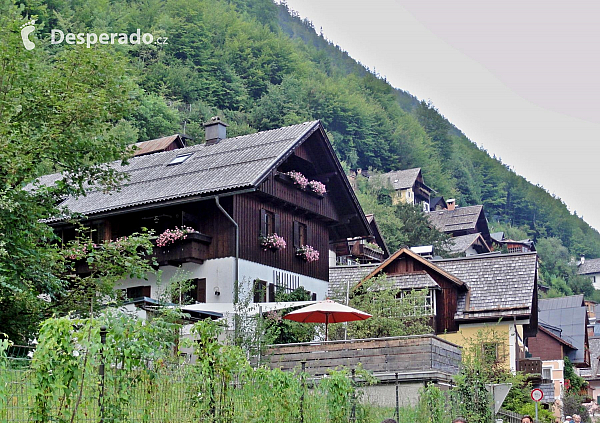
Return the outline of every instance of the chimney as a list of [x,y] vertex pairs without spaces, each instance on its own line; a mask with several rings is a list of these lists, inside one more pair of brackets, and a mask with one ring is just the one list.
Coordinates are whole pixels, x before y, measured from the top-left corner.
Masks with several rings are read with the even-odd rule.
[[583,255],[582,254],[579,265],[583,265],[585,262],[585,256]]
[[209,122],[204,123],[206,144],[209,145],[216,144],[221,140],[227,138],[226,132],[227,124],[221,121],[220,116],[216,116],[211,118]]
[[455,204],[456,199],[448,199],[446,202],[447,206],[447,210],[451,210],[450,211],[454,210],[456,205]]

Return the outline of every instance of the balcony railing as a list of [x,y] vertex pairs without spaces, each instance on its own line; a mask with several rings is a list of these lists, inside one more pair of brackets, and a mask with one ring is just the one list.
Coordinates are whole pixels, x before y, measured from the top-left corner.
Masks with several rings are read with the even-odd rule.
[[358,258],[361,262],[374,261],[380,262],[384,261],[384,254],[382,251],[378,251],[372,248],[365,244],[357,243],[352,246],[351,251],[352,255]]
[[167,246],[154,248],[154,255],[159,266],[170,265],[178,265],[189,262],[201,264],[208,256],[208,248],[211,242],[212,238],[206,235],[198,233],[189,233],[185,239],[179,240]]

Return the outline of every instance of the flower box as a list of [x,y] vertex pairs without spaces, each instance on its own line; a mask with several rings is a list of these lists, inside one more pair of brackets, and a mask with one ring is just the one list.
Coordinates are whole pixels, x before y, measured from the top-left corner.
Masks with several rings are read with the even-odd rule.
[[296,250],[296,256],[303,260],[307,262],[313,262],[319,260],[319,251],[314,248],[314,247],[308,245],[304,245],[302,246]]
[[260,244],[261,248],[265,251],[269,250],[273,251],[277,251],[280,249],[285,249],[287,244],[284,238],[275,233],[264,236],[259,237]]
[[176,240],[168,245],[161,247],[158,246],[154,248],[154,255],[159,266],[170,265],[176,266],[187,262],[191,262],[201,264],[208,256],[208,248],[211,242],[212,237],[197,232],[187,233],[185,238]]
[[310,181],[299,172],[291,171],[292,172],[283,173],[279,172],[275,174],[275,178],[289,185],[293,185],[298,189],[318,198],[323,198],[326,191],[326,186],[322,183],[318,181],[314,180],[310,180]]

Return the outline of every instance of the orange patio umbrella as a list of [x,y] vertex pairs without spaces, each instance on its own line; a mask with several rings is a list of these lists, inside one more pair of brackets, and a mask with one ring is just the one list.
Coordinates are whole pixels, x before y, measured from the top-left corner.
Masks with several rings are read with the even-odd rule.
[[331,300],[324,300],[291,312],[282,318],[303,323],[325,323],[326,327],[326,341],[328,338],[328,330],[327,328],[329,323],[337,323],[362,320],[372,317],[372,315],[342,304],[337,303]]

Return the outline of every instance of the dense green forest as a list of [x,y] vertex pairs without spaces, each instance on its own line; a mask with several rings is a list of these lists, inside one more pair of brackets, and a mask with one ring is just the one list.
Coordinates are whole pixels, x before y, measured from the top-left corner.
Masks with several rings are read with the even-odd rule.
[[43,26],[37,35],[42,37],[55,27],[65,31],[132,32],[141,27],[143,32],[168,36],[168,45],[151,45],[96,47],[122,49],[129,61],[131,75],[144,92],[126,119],[129,137],[144,140],[182,131],[184,120],[187,134],[201,141],[203,135],[201,123],[214,114],[221,114],[230,125],[229,134],[238,135],[314,119],[322,120],[340,157],[350,167],[370,168],[382,171],[414,167],[422,167],[427,184],[446,197],[457,197],[459,205],[484,204],[488,219],[522,229],[532,238],[558,237],[573,254],[600,258],[600,235],[580,218],[569,213],[563,202],[511,171],[508,166],[479,148],[440,114],[435,107],[391,86],[316,33],[310,22],[299,18],[294,12],[269,0],[235,0],[103,1],[25,0],[25,14],[36,15]]
[[[53,211],[53,201],[65,194],[82,193],[85,182],[118,184],[118,176],[104,173],[97,164],[121,157],[127,144],[182,131],[201,142],[203,136],[202,123],[219,114],[228,124],[230,137],[320,118],[344,166],[378,171],[422,167],[426,183],[443,196],[458,198],[458,205],[483,204],[493,227],[559,248],[567,270],[546,265],[542,273],[557,295],[580,291],[592,295],[589,284],[582,288],[574,283],[573,268],[567,264],[571,256],[600,257],[600,234],[544,189],[531,184],[473,143],[431,105],[395,88],[314,31],[313,25],[286,7],[267,0],[0,0],[0,236],[0,307],[18,314],[36,301],[36,294],[60,285],[44,263],[53,263],[51,254],[39,248],[52,235],[36,222]],[[392,247],[437,238],[429,232],[415,237],[405,210],[395,211],[376,192],[366,189],[360,196],[367,212],[390,213],[384,232]],[[50,45],[51,29],[67,32],[146,33],[167,38],[167,44],[107,45]],[[70,179],[42,197],[30,197],[20,189],[40,174],[65,169]],[[33,17],[37,24],[31,38],[36,44],[35,50],[25,51],[19,35],[20,27]]]

